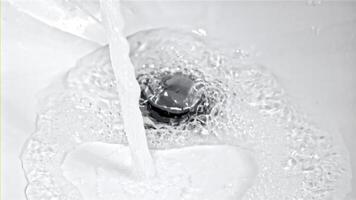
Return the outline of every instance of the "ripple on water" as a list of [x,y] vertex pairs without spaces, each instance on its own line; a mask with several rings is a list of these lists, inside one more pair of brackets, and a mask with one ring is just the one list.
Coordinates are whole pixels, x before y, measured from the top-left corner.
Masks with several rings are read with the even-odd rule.
[[[179,30],[159,29],[136,33],[128,38],[132,49],[130,54],[142,90],[146,87],[148,80],[153,88],[163,74],[181,73],[193,78],[201,84],[202,103],[182,121],[158,122],[150,117],[145,100],[141,99],[140,103],[150,148],[163,149],[203,144],[226,144],[239,146],[252,152],[259,167],[256,182],[244,196],[243,200],[268,200],[283,199],[324,200],[329,198],[340,199],[348,192],[350,173],[348,155],[343,146],[335,137],[317,128],[291,105],[285,92],[278,84],[275,77],[261,66],[254,64],[247,64],[227,50],[221,51],[210,47],[199,35]],[[26,192],[29,200],[50,199],[82,199],[79,191],[63,176],[60,166],[66,154],[82,143],[93,141],[99,141],[109,143],[127,143],[120,114],[120,103],[117,99],[116,84],[110,62],[108,47],[105,46],[79,60],[76,66],[67,73],[62,83],[63,87],[50,94],[44,102],[38,115],[37,129],[25,145],[22,157],[23,166],[29,183]]]

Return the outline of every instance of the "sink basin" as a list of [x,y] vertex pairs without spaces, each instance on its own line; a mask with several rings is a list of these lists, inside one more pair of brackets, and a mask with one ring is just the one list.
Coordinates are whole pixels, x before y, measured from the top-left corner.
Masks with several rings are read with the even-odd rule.
[[[356,171],[356,137],[354,133],[356,129],[356,94],[354,90],[356,70],[354,66],[356,61],[356,23],[356,3],[348,2],[320,2],[316,1],[300,2],[190,2],[183,1],[165,2],[156,1],[148,2],[135,2],[126,3],[128,8],[126,12],[127,28],[127,35],[139,30],[156,27],[169,26],[174,27],[179,26],[196,28],[207,31],[208,37],[216,38],[248,53],[251,60],[262,64],[275,74],[281,84],[288,92],[293,102],[312,118],[318,126],[335,135],[341,135],[350,153],[353,171]],[[105,43],[100,36],[100,30],[93,38],[91,33],[85,38],[58,29],[23,12],[12,3],[2,2],[2,36],[3,57],[2,62],[2,91],[3,149],[2,154],[4,159],[2,180],[4,185],[2,197],[6,199],[25,200],[24,189],[26,183],[19,158],[23,144],[35,129],[37,94],[39,90],[46,87],[50,82],[73,66],[77,59],[87,54]],[[83,161],[72,158],[79,152],[74,152],[64,166],[72,167]],[[349,193],[348,199],[356,199],[356,182],[353,178],[352,186],[353,192]],[[173,151],[171,155],[187,155],[188,150]]]

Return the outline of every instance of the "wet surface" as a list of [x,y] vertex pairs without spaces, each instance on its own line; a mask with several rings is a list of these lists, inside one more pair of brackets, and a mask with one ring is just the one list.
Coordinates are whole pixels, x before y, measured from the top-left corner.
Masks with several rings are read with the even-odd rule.
[[[210,26],[205,23],[195,19],[202,19],[200,14],[195,12],[202,5],[196,6],[186,3],[185,16],[176,21],[173,16],[176,5],[185,3],[168,4],[165,15],[170,13],[171,17],[157,18],[146,13],[144,22],[140,18],[130,19],[132,25],[131,32],[147,26],[164,26],[163,18],[169,26],[175,23],[198,24],[202,23],[210,34],[246,47],[257,45],[259,55],[256,59],[261,63],[266,64],[278,76],[279,80],[293,96],[292,100],[303,106],[323,128],[339,131],[344,134],[349,148],[353,148],[354,134],[354,112],[350,107],[355,96],[350,91],[355,82],[352,78],[354,74],[354,26],[351,22],[354,17],[353,6],[339,4],[331,5],[325,2],[321,5],[309,6],[302,2],[298,4],[266,4],[274,6],[265,6],[259,3],[253,5],[249,4],[227,3],[214,8],[219,20],[225,22]],[[34,130],[35,108],[35,93],[49,82],[54,79],[55,75],[65,71],[72,66],[76,59],[97,46],[49,27],[10,9],[3,15],[7,16],[4,37],[8,39],[4,44],[5,48],[4,73],[4,98],[5,126],[4,149],[10,153],[5,155],[6,160],[4,169],[5,187],[4,196],[13,199],[19,199],[24,198],[23,189],[25,181],[17,158],[23,143],[28,135]],[[141,11],[153,9],[156,5],[142,4]],[[214,17],[207,16],[203,18],[212,22],[207,24],[214,24]],[[235,26],[229,26],[230,31],[225,31],[227,24],[240,24]],[[312,30],[311,25],[317,25],[316,31]],[[16,55],[15,59],[8,55]],[[38,73],[44,76],[38,77]],[[313,34],[318,31],[319,35]],[[217,26],[219,28],[209,29]],[[10,39],[15,37],[16,41]]]
[[[143,114],[149,146],[153,149],[168,149],[195,145],[210,144],[232,145],[249,150],[253,156],[259,169],[255,183],[242,198],[247,200],[284,198],[289,199],[325,199],[331,196],[342,197],[348,187],[350,169],[347,154],[342,143],[338,143],[330,134],[321,130],[315,126],[289,102],[288,97],[272,75],[264,67],[254,64],[248,64],[228,54],[228,50],[218,51],[207,46],[200,36],[190,32],[170,29],[157,29],[138,33],[128,39],[133,48],[131,56],[139,82],[147,77],[156,78],[158,85],[164,80],[162,85],[174,85],[171,77],[162,79],[156,77],[165,73],[178,74],[183,73],[192,77],[198,77],[203,88],[201,97],[203,97],[209,112],[196,113],[183,123],[173,124],[152,120],[152,116]],[[56,90],[55,94],[50,95],[39,116],[38,129],[26,145],[22,157],[24,168],[30,183],[27,192],[30,199],[36,199],[43,195],[66,195],[79,196],[78,191],[58,171],[54,174],[46,168],[57,168],[66,153],[81,144],[94,141],[126,144],[126,139],[120,115],[120,102],[116,99],[115,81],[110,63],[108,48],[104,47],[79,60],[75,68],[70,70],[64,80],[64,90]],[[53,181],[52,189],[45,190],[40,186],[48,179]],[[172,87],[187,88],[193,83],[185,78],[186,84]],[[61,187],[57,182],[67,182],[67,187]],[[204,108],[197,106],[197,111]]]

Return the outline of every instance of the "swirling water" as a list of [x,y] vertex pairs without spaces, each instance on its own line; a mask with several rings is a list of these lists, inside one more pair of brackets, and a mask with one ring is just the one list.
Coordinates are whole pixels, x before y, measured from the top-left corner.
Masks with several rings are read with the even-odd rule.
[[[177,121],[159,122],[152,117],[146,100],[141,96],[140,104],[146,130],[148,146],[152,149],[166,149],[197,145],[210,144],[233,145],[251,151],[258,166],[258,172],[254,185],[249,188],[242,199],[247,200],[273,200],[277,199],[296,200],[313,200],[342,199],[349,189],[350,170],[348,156],[343,145],[335,136],[323,131],[313,124],[290,103],[285,92],[278,84],[276,78],[262,66],[244,62],[230,51],[211,47],[205,39],[195,33],[178,30],[163,29],[138,32],[129,37],[131,59],[136,69],[136,76],[142,90],[148,87],[159,88],[159,81],[163,75],[180,73],[190,77],[200,85],[198,94],[202,99],[194,111]],[[38,115],[37,129],[25,145],[22,157],[23,167],[29,183],[26,192],[28,199],[81,199],[81,194],[62,174],[60,166],[66,154],[81,144],[93,141],[127,144],[127,139],[124,132],[114,73],[111,64],[108,47],[105,46],[79,60],[76,66],[69,71],[56,89],[47,96]]]

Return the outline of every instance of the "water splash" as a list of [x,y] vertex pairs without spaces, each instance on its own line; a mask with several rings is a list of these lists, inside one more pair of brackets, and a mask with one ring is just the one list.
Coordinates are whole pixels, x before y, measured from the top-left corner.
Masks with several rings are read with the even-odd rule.
[[[164,29],[140,32],[128,38],[131,49],[130,56],[135,68],[141,89],[148,87],[144,83],[145,77],[157,77],[162,73],[180,72],[199,77],[206,87],[204,95],[208,97],[208,112],[192,114],[187,121],[173,125],[154,121],[148,114],[143,113],[149,148],[165,149],[203,144],[215,144],[234,145],[249,150],[253,155],[259,167],[255,183],[244,195],[243,200],[273,200],[277,199],[310,200],[342,199],[349,190],[351,173],[348,155],[343,145],[337,137],[321,130],[314,125],[289,102],[288,97],[278,83],[276,78],[263,67],[255,64],[247,64],[226,50],[211,49],[199,35],[179,30]],[[128,144],[123,127],[120,102],[117,98],[118,94],[114,73],[111,65],[109,47],[103,47],[78,61],[76,67],[70,70],[64,79],[62,90],[58,89],[46,99],[38,118],[37,129],[25,146],[22,157],[24,169],[29,182],[27,193],[30,200],[57,198],[62,199],[81,199],[80,194],[73,185],[61,175],[60,165],[65,153],[86,142],[97,141]]]

